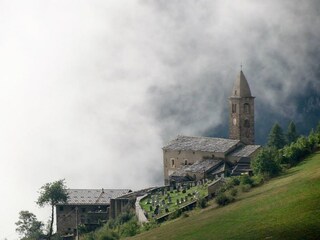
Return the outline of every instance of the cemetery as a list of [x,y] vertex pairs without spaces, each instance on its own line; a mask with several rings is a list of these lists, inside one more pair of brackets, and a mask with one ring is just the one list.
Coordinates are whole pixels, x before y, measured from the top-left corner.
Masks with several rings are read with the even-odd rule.
[[147,195],[140,201],[140,205],[143,210],[145,215],[148,220],[152,220],[153,219],[158,221],[160,219],[171,214],[176,211],[180,209],[184,209],[191,205],[195,205],[198,199],[208,197],[208,185],[213,181],[206,179],[202,179],[204,180],[193,182],[186,182],[179,184],[157,188]]

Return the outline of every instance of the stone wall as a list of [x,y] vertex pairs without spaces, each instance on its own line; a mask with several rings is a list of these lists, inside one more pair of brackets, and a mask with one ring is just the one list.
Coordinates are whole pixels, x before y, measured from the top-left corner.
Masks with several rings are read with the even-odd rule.
[[92,225],[92,226],[97,225],[101,221],[107,221],[109,214],[109,210],[107,205],[57,205],[56,208],[57,232],[62,235],[71,234],[75,234],[76,232],[77,225],[81,224]]
[[225,157],[225,153],[218,152],[214,153],[210,152],[192,151],[186,151],[168,150],[164,150],[163,153],[164,175],[165,185],[169,185],[169,177],[173,172],[187,164],[187,165],[192,164],[199,160],[201,160],[204,158],[219,158],[224,159]]

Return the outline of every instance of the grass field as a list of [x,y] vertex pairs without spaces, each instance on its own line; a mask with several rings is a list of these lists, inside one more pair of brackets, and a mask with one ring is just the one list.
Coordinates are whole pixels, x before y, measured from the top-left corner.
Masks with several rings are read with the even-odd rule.
[[167,222],[159,227],[131,238],[132,239],[179,239],[183,240],[194,239],[208,240],[206,239],[320,239],[320,152],[317,152],[295,167],[289,170],[281,176],[273,179],[267,183],[260,187],[252,189],[250,192],[239,195],[237,201],[225,207],[219,207],[212,202],[207,209],[190,212],[190,216],[186,218],[182,218]]

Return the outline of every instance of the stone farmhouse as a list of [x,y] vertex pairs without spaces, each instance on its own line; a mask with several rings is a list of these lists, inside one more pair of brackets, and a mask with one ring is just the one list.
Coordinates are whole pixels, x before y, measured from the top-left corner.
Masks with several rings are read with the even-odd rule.
[[251,158],[258,152],[260,145],[254,145],[254,98],[251,94],[250,88],[242,69],[234,84],[231,96],[229,98],[229,139],[205,137],[180,136],[166,144],[163,148],[164,182],[167,185],[175,182],[192,181],[196,181],[205,178],[211,179],[227,175],[238,175],[251,172],[250,165]]
[[111,199],[115,199],[119,197],[127,194],[132,191],[128,189],[68,189],[67,191],[68,195],[68,199],[67,203],[61,204],[56,205],[57,232],[64,237],[65,240],[67,236],[77,236],[77,226],[81,224],[93,229],[98,226],[99,226],[100,222],[106,222],[110,217],[110,207]]

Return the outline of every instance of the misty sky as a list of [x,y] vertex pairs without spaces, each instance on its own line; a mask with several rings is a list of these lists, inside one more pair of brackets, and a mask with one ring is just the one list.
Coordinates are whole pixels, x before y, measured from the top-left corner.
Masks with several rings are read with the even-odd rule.
[[320,5],[318,1],[279,0],[263,1],[245,0],[241,1],[223,0],[218,1],[164,0],[122,1],[40,0],[36,1],[0,0],[0,162],[1,199],[0,204],[0,239],[16,239],[15,226],[19,210],[28,210],[34,213],[42,220],[47,221],[49,214],[48,209],[39,209],[35,203],[39,189],[43,184],[65,178],[69,188],[130,188],[134,190],[145,187],[162,184],[162,144],[179,134],[218,136],[227,136],[227,100],[242,62],[244,72],[256,99],[256,129],[258,142],[262,144],[273,122],[287,123],[291,119],[295,119],[302,132],[308,131],[319,117],[320,105],[319,95],[320,91]]

